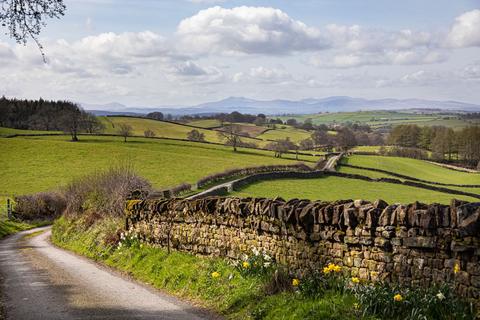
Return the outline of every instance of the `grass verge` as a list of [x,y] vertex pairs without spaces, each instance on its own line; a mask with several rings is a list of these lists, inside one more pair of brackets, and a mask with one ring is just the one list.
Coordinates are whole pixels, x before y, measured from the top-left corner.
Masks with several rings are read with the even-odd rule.
[[[88,226],[88,216],[74,220],[62,217],[55,222],[52,231],[52,241],[59,246],[90,258],[126,273],[138,280],[174,295],[197,303],[231,319],[360,319],[354,308],[354,297],[348,294],[328,293],[320,298],[306,298],[295,292],[286,292],[270,295],[266,294],[264,288],[271,278],[267,276],[244,276],[224,259],[200,257],[178,252],[167,253],[164,249],[141,245],[138,241],[128,246],[118,246],[114,240],[123,223],[120,219],[106,218]],[[217,278],[212,273],[219,273]]]

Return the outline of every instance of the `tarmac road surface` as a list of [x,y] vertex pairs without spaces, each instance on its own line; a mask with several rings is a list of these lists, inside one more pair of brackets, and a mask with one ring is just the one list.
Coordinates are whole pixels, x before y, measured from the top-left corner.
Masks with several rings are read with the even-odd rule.
[[[4,315],[8,319],[23,320],[36,319],[169,319],[190,319],[195,320],[213,318],[208,313],[188,304],[125,278],[88,260],[53,246],[49,241],[50,229],[46,227],[18,233],[0,241],[0,263],[1,289]],[[25,235],[43,229],[47,229],[42,234],[26,239]]]

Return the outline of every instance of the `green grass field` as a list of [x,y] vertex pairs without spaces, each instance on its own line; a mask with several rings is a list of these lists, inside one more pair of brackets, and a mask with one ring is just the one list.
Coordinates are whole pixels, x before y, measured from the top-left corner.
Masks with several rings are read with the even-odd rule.
[[302,140],[310,138],[311,132],[305,131],[307,130],[296,129],[292,127],[288,126],[277,126],[276,129],[269,130],[258,136],[258,138],[269,140],[274,140],[290,138],[290,140],[296,143],[300,142]]
[[[340,172],[344,173],[357,174],[365,176],[372,178],[391,178],[401,180],[403,181],[407,179],[402,179],[394,176],[379,172],[375,172],[375,171],[353,168],[342,166],[340,166],[336,169]],[[471,193],[478,194],[480,195],[480,188],[470,188],[451,186],[449,186],[445,188],[451,189],[458,190]]]
[[303,122],[307,119],[312,119],[312,123],[317,125],[322,124],[339,124],[349,122],[355,123],[356,122],[370,125],[373,128],[377,128],[388,127],[401,124],[416,124],[420,126],[427,126],[442,125],[454,128],[461,128],[472,124],[472,121],[468,121],[460,119],[455,115],[418,114],[405,112],[385,111],[361,111],[357,112],[344,112],[302,115],[296,116],[290,116],[280,117],[283,121],[293,117],[299,121]]
[[200,120],[195,120],[187,122],[186,124],[193,126],[195,126],[205,128],[212,128],[219,127],[221,124],[219,120],[213,119],[204,119]]
[[[155,133],[157,137],[162,137],[180,139],[187,139],[187,134],[194,128],[182,125],[148,119],[125,117],[100,117],[100,119],[106,128],[104,133],[111,134],[117,134],[119,126],[122,124],[129,124],[133,129],[133,135],[142,136],[144,135],[144,131],[151,130]],[[216,132],[209,130],[196,129],[205,135],[205,140],[212,142],[221,142]]]
[[448,194],[434,191],[406,186],[387,183],[369,182],[361,180],[338,177],[326,177],[315,179],[286,179],[261,182],[253,184],[239,191],[232,193],[232,195],[243,197],[264,197],[273,198],[279,196],[285,199],[291,199],[295,198],[317,200],[332,201],[340,199],[363,199],[373,201],[377,199],[382,199],[390,203],[410,203],[417,201],[427,203],[431,203],[435,202],[448,204],[452,198],[462,199],[473,202],[479,200],[474,198],[462,196],[452,196]]
[[[285,155],[283,159],[274,158],[272,152],[248,149],[241,149],[235,154],[230,147],[190,142],[140,138],[132,138],[126,143],[119,137],[95,137],[81,136],[79,142],[70,142],[67,136],[54,136],[56,137],[0,138],[0,166],[2,170],[2,184],[0,188],[0,194],[22,194],[50,190],[66,184],[76,178],[97,170],[105,169],[119,161],[129,161],[134,165],[139,174],[151,181],[154,186],[158,188],[171,186],[184,182],[192,183],[209,174],[220,172],[227,169],[266,164],[285,164],[297,162],[286,158],[294,159],[294,155]],[[305,161],[316,161],[315,157],[305,157]]]
[[17,129],[10,128],[0,127],[0,136],[6,136],[16,134],[46,134],[59,133],[61,132],[51,131],[29,130],[25,130]]
[[[178,139],[186,139],[189,132],[196,129],[185,125],[154,120],[150,119],[127,117],[99,117],[106,128],[105,133],[110,134],[118,134],[118,129],[121,124],[128,124],[133,128],[132,133],[137,136],[143,136],[145,130],[152,130],[156,135],[156,137],[160,137]],[[216,130],[202,129],[197,128],[197,130],[204,134],[206,142],[224,143],[224,142]],[[242,141],[255,144],[260,147],[264,146],[266,142],[260,140],[242,137]],[[252,135],[253,138],[256,135]]]
[[441,167],[437,165],[420,160],[397,157],[374,156],[354,155],[344,159],[344,163],[359,166],[380,169],[429,181],[450,184],[465,184],[480,185],[480,174],[461,172]]

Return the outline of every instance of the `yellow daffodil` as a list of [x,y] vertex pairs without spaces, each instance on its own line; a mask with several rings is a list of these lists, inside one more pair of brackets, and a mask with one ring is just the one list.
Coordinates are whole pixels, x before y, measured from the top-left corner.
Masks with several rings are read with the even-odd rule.
[[354,305],[354,309],[359,309],[360,305],[358,303],[354,303],[353,307]]
[[360,283],[360,279],[357,277],[352,277],[351,279],[352,283],[356,284]]
[[218,272],[213,272],[211,275],[212,278],[219,278],[220,277],[220,273]]
[[328,274],[332,272],[337,272],[335,273],[341,272],[342,268],[341,266],[333,264],[334,263],[330,263],[325,267],[323,268],[323,272],[324,274]]
[[300,282],[300,280],[295,278],[292,280],[292,286],[296,287],[299,286]]
[[461,268],[460,270],[460,266],[457,262],[454,266],[454,272],[456,275],[459,271],[460,273]]
[[397,294],[393,297],[394,301],[399,302],[403,301],[403,297],[399,294]]
[[242,265],[244,269],[246,269],[250,268],[250,263],[246,261],[244,261]]

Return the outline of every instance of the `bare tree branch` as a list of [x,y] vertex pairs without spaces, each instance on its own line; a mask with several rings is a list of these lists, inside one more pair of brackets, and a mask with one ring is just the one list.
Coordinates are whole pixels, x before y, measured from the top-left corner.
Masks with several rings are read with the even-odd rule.
[[42,28],[46,26],[45,19],[59,18],[65,14],[66,7],[62,0],[0,0],[0,24],[9,30],[5,34],[11,37],[18,43],[26,44],[28,39],[32,39],[36,44],[43,58],[46,63],[46,58],[43,49],[43,47],[38,38],[41,32]]

